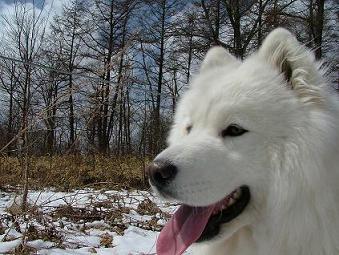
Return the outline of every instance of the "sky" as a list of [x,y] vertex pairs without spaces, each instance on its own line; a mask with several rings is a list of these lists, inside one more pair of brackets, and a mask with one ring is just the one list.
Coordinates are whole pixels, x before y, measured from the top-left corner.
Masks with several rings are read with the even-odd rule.
[[43,7],[44,9],[44,15],[48,16],[49,20],[51,20],[54,15],[63,13],[62,12],[62,8],[64,4],[69,2],[72,0],[0,0],[0,38],[3,38],[6,30],[4,26],[3,17],[12,17],[15,12],[15,2],[17,1],[26,3],[27,7],[27,10],[32,10],[33,6],[33,2],[34,4],[34,8],[36,8],[36,14],[40,12]]
[[[26,2],[30,2],[32,3],[34,1],[34,3],[37,7],[41,8],[41,7],[43,4],[44,0],[31,0],[26,0]],[[8,5],[13,4],[15,0],[0,0],[0,7],[2,3],[3,5],[3,3]],[[59,0],[55,0],[57,1]]]
[[[43,7],[48,10],[51,10],[51,14],[59,14],[62,12],[62,8],[63,4],[68,2],[71,0],[17,0],[18,1],[22,2],[26,2],[28,6],[29,5],[32,6],[33,2],[35,7],[35,8],[40,9]],[[14,4],[16,0],[5,0],[0,0],[0,15],[7,14],[11,13],[14,9]]]

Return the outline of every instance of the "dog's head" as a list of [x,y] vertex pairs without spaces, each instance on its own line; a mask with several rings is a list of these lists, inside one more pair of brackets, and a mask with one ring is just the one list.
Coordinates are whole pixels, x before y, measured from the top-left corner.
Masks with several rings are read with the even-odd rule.
[[189,90],[183,95],[176,110],[175,120],[168,139],[169,146],[156,157],[148,169],[151,184],[156,192],[166,199],[176,200],[183,204],[165,227],[158,240],[158,254],[172,250],[174,254],[178,254],[187,248],[192,242],[202,242],[214,239],[226,238],[243,226],[250,225],[264,213],[269,189],[272,184],[272,162],[276,162],[276,152],[285,141],[294,139],[307,119],[305,108],[322,104],[320,92],[315,85],[320,82],[320,75],[315,64],[313,55],[287,31],[283,29],[276,29],[267,37],[259,51],[244,61],[237,59],[221,47],[211,48],[202,64],[200,72],[193,80]]

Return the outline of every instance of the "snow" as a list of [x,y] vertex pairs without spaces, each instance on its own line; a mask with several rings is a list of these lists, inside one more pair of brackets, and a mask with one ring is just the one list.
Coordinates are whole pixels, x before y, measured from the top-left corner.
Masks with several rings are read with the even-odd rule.
[[12,241],[2,242],[0,244],[0,253],[3,254],[9,252],[13,250],[19,245],[20,245],[21,241],[21,238],[13,240]]
[[[125,231],[123,236],[119,236],[115,239],[116,241],[115,245],[117,246],[116,252],[115,254],[120,255],[129,254],[127,253],[134,254],[139,254],[142,252],[146,254],[155,254],[155,241],[158,233],[151,231],[146,231],[136,227],[130,227]],[[137,246],[134,244],[138,244]]]
[[[124,190],[105,190],[83,189],[70,192],[60,192],[49,189],[38,191],[30,191],[28,196],[29,204],[29,211],[24,219],[22,213],[18,212],[20,197],[13,191],[4,192],[0,191],[0,254],[12,252],[20,245],[24,245],[34,250],[35,254],[68,254],[72,255],[79,254],[137,255],[156,254],[155,249],[156,240],[160,230],[167,220],[169,215],[176,210],[177,205],[161,201],[150,192],[137,190],[130,191]],[[184,255],[190,255],[189,251]]]
[[55,244],[54,242],[46,241],[39,239],[35,240],[26,242],[28,243],[26,244],[30,247],[36,248],[34,249],[39,249],[43,248],[46,249],[51,248],[56,245]]

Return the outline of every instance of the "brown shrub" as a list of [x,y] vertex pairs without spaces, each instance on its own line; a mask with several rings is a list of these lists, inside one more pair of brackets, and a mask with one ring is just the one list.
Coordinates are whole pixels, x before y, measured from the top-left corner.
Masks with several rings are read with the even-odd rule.
[[137,212],[142,215],[155,215],[156,213],[160,213],[162,212],[156,204],[149,199],[147,198],[139,204],[137,208]]
[[[55,187],[60,190],[67,191],[76,188],[86,187],[111,188],[134,188],[143,189],[148,187],[143,178],[144,161],[134,156],[115,157],[111,157],[100,155],[66,155],[62,156],[45,156],[37,157],[33,156],[29,158],[29,184],[31,188]],[[0,158],[0,186],[13,185],[21,185],[22,176],[20,162],[17,157],[10,157],[4,156]]]
[[100,238],[100,245],[105,247],[106,248],[112,247],[113,237],[113,236],[106,232],[106,233],[101,235]]

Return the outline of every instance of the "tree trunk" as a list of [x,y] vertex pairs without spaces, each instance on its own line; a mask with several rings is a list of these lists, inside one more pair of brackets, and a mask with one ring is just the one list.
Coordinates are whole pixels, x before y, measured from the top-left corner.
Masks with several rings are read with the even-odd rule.
[[74,49],[75,31],[75,27],[73,27],[73,31],[71,40],[70,51],[68,69],[69,73],[70,73],[68,78],[69,94],[68,105],[69,103],[69,129],[70,133],[69,144],[69,148],[71,148],[71,150],[74,150],[75,142],[75,130],[74,123],[75,125],[74,110],[74,103],[73,92],[74,94],[73,87],[73,76],[72,74],[74,70],[73,53]]
[[14,122],[13,108],[14,104],[14,90],[16,82],[15,73],[16,66],[13,62],[11,65],[11,76],[10,80],[9,97],[9,113],[8,117],[7,136],[6,143],[10,143],[9,146],[8,145],[7,153],[8,155],[12,155],[13,146],[13,142],[11,143],[10,144],[11,140],[12,140],[14,136],[14,132],[13,128]]
[[110,139],[113,131],[113,123],[115,116],[118,98],[119,93],[122,88],[123,71],[124,65],[124,55],[125,57],[124,51],[126,36],[128,18],[130,17],[126,16],[124,21],[123,28],[122,38],[121,47],[121,52],[119,64],[118,69],[117,82],[115,86],[116,86],[113,97],[111,106],[111,110],[109,118],[109,120],[106,133],[107,141],[108,143]]
[[28,186],[28,177],[29,173],[28,162],[28,114],[30,102],[30,97],[31,75],[31,68],[29,64],[25,64],[24,71],[25,69],[25,77],[23,99],[22,118],[21,131],[20,129],[21,137],[21,149],[20,147],[22,162],[21,162],[23,177],[23,191],[21,208],[23,212],[26,212],[27,208]]
[[257,48],[259,48],[261,46],[263,38],[262,37],[262,18],[264,10],[263,5],[263,0],[259,0],[259,5],[258,9],[259,7],[258,14],[258,29],[257,44]]
[[315,49],[315,53],[316,59],[321,59],[322,55],[322,47],[323,33],[324,13],[324,8],[325,0],[316,0],[315,5],[315,9],[316,9],[315,13],[314,22],[314,35]]
[[158,78],[157,90],[156,101],[156,107],[154,115],[154,123],[153,127],[154,133],[154,143],[152,147],[152,153],[156,155],[159,151],[160,150],[160,146],[161,118],[160,118],[161,100],[162,87],[163,77],[164,60],[165,48],[165,28],[166,6],[166,0],[162,0],[162,6],[161,21],[160,19],[161,24],[160,45],[159,65]]

